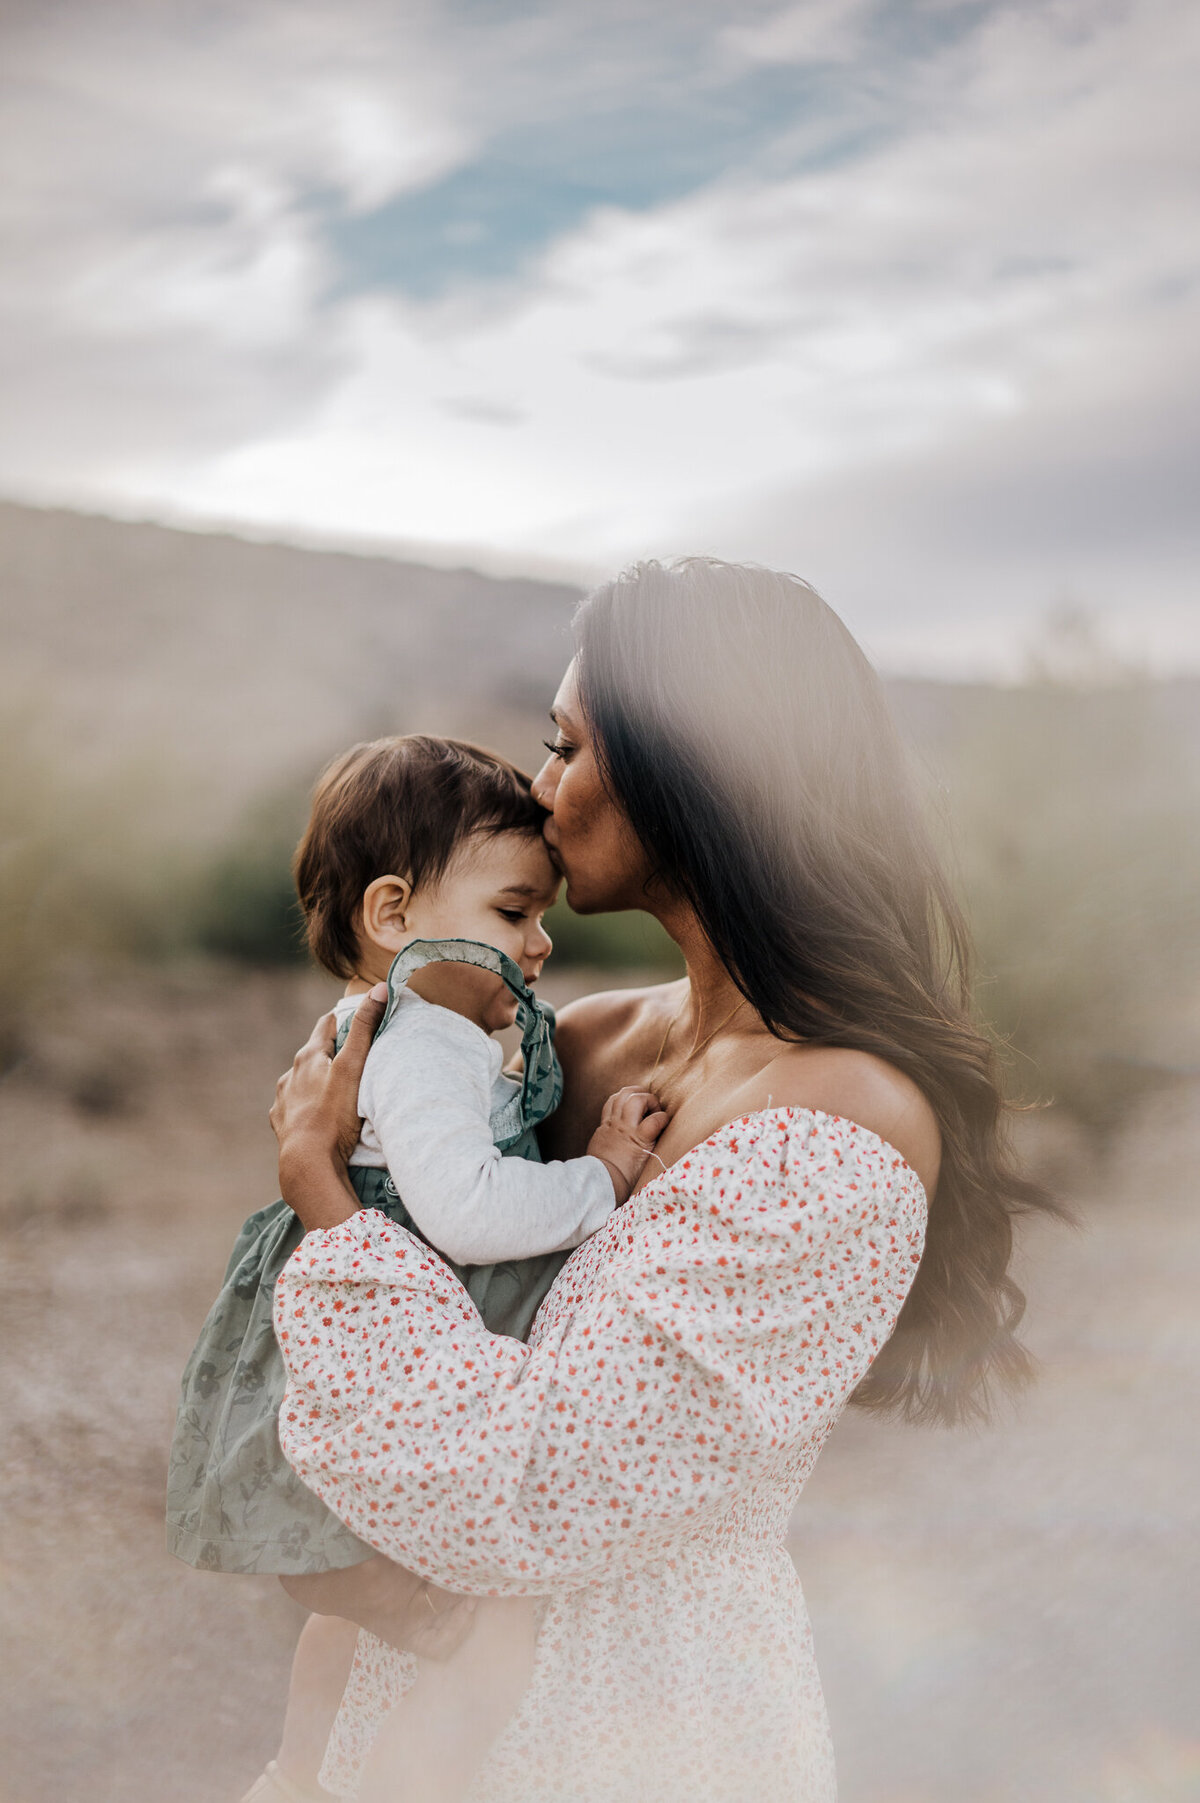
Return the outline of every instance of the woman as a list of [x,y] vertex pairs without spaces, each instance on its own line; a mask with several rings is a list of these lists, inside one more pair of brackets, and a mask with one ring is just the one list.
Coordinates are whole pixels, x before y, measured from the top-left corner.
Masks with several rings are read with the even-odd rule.
[[[488,1337],[429,1252],[355,1214],[340,1157],[357,1132],[357,1078],[372,1020],[334,1061],[328,1020],[281,1083],[275,1113],[284,1194],[311,1232],[290,1268],[296,1422],[284,1443],[305,1479],[381,1552],[448,1592],[546,1596],[533,1683],[472,1793],[490,1803],[828,1802],[834,1795],[832,1755],[802,1597],[783,1544],[787,1521],[824,1440],[846,1401],[947,1421],[981,1412],[992,1381],[1020,1378],[1026,1360],[1013,1335],[1022,1300],[1007,1274],[1014,1215],[1045,1203],[1007,1160],[991,1050],[967,1016],[965,933],[929,846],[877,677],[837,617],[796,578],[693,559],[641,566],[590,596],[578,615],[578,653],[552,709],[558,733],[535,787],[576,910],[650,909],[684,951],[688,973],[679,983],[588,998],[563,1011],[558,1039],[568,1086],[549,1152],[578,1153],[604,1097],[624,1083],[653,1089],[672,1113],[651,1178],[567,1264],[525,1348]],[[420,1408],[386,1408],[387,1359],[400,1354]]]

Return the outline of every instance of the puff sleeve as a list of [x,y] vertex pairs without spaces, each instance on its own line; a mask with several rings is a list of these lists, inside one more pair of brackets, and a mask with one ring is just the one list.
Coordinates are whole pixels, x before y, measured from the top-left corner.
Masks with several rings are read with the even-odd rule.
[[549,1594],[645,1565],[719,1517],[760,1480],[818,1445],[892,1328],[921,1257],[926,1203],[919,1180],[890,1145],[852,1123],[808,1110],[774,1109],[733,1123],[645,1188],[571,1259],[544,1307],[529,1345],[489,1334],[453,1274],[421,1243],[371,1210],[305,1238],[276,1285],[275,1324],[290,1378],[279,1424],[284,1453],[301,1477],[351,1528],[379,1551],[451,1590],[479,1594]]

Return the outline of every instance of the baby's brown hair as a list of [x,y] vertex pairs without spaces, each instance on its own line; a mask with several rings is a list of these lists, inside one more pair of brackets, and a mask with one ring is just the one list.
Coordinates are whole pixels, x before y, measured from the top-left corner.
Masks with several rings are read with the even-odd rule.
[[292,863],[293,876],[306,924],[307,943],[314,959],[334,975],[347,980],[355,974],[359,953],[360,911],[365,890],[379,875],[407,876],[415,889],[441,878],[459,846],[474,833],[539,832],[546,813],[531,796],[531,779],[501,756],[462,741],[413,734],[358,744],[330,763],[315,785],[309,822]]

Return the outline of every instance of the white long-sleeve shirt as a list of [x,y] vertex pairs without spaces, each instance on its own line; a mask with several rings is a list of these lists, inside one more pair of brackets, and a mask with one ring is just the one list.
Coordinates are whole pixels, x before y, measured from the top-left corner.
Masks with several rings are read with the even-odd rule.
[[[465,1017],[401,989],[395,1016],[368,1053],[358,1096],[364,1127],[349,1163],[386,1169],[419,1230],[439,1252],[456,1264],[479,1265],[573,1249],[603,1225],[617,1205],[612,1180],[603,1162],[590,1156],[544,1164],[502,1155],[494,1143],[491,1120],[519,1089],[515,1080],[503,1074],[500,1044]],[[358,1005],[362,997],[348,997],[336,1004],[339,1022]]]

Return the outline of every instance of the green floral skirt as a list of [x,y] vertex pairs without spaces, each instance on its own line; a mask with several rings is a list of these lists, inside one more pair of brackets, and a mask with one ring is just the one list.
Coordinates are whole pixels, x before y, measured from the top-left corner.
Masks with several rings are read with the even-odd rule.
[[[293,1210],[280,1200],[250,1216],[239,1233],[222,1286],[184,1373],[168,1471],[167,1546],[174,1555],[197,1568],[236,1572],[299,1575],[350,1566],[372,1556],[372,1549],[359,1539],[294,1475],[279,1447],[277,1421],[286,1386],[286,1371],[272,1325],[274,1283],[304,1234]],[[527,990],[518,968],[503,954],[472,941],[418,941],[394,962],[388,985],[393,993],[414,969],[443,960],[493,968],[517,995],[525,1071],[521,1091],[492,1130],[503,1154],[541,1162],[534,1126],[551,1112],[561,1096],[562,1077],[553,1049],[554,1013]],[[466,1287],[490,1331],[523,1339],[568,1253],[562,1252],[489,1266],[460,1267],[447,1262]],[[404,1228],[418,1232],[386,1170],[354,1166],[349,1172],[361,1204],[379,1209]],[[395,1010],[391,1004],[378,1032],[387,1031]]]

